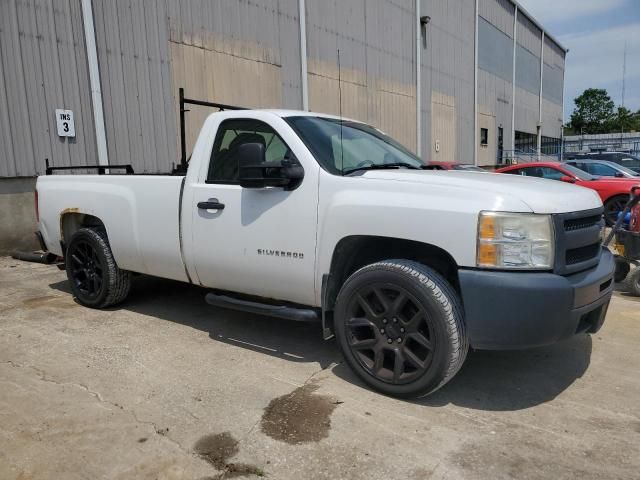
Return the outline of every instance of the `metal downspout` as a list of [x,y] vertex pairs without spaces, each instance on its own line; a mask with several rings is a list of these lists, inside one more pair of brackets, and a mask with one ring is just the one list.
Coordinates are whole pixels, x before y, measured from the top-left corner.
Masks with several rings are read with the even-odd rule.
[[544,59],[544,54],[545,34],[544,30],[542,31],[541,40],[540,69],[540,77],[539,100],[539,118],[538,127],[537,150],[537,158],[539,162],[541,159],[542,133],[542,109],[543,81]]
[[474,161],[474,165],[478,166],[478,14],[479,16],[478,0],[475,0],[475,18],[474,22],[475,24],[474,56],[474,120],[473,125],[474,131],[473,136],[474,146],[473,151]]
[[416,153],[420,158],[422,155],[422,133],[421,110],[422,101],[421,86],[421,32],[422,28],[420,6],[420,0],[415,0],[416,16]]
[[512,70],[512,102],[511,141],[512,139],[511,148],[514,155],[515,153],[515,124],[516,80],[516,66],[517,36],[518,8],[518,6],[516,3],[514,13],[513,36],[513,54],[512,63],[513,61]]
[[83,21],[88,64],[95,130],[96,136],[96,142],[99,165],[109,165],[103,107],[98,60],[94,22],[91,0],[81,0]]
[[299,0],[298,4],[299,8],[300,53],[301,67],[301,79],[302,101],[302,108],[305,112],[309,110],[308,97],[308,78],[307,55],[306,21],[306,13],[305,0]]

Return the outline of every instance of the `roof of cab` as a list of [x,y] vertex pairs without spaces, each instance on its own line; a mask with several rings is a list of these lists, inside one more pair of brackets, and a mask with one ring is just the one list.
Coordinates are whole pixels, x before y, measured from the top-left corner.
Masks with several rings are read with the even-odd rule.
[[[305,111],[299,110],[277,109],[257,109],[257,110],[269,113],[285,118],[285,117],[302,116],[310,116],[326,118],[340,119],[341,117],[337,116],[333,115],[315,112]],[[344,117],[342,117],[345,120],[351,120]]]

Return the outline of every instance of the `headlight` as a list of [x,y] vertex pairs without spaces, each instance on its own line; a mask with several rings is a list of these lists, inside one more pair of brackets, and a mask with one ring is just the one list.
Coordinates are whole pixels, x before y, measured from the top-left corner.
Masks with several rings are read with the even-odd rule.
[[478,229],[477,256],[477,266],[484,268],[511,269],[552,269],[554,259],[554,236],[551,215],[543,215],[519,213],[481,212],[479,216]]

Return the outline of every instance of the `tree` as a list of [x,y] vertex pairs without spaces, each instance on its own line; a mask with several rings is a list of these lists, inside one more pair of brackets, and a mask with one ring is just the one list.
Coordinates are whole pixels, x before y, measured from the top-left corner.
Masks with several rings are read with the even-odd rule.
[[607,130],[607,133],[614,133],[636,131],[640,131],[640,110],[634,113],[625,107],[619,106],[616,113],[609,123]]
[[592,134],[607,133],[614,118],[614,109],[615,105],[605,89],[600,89],[590,88],[574,99],[575,107],[570,119],[568,127],[576,133]]

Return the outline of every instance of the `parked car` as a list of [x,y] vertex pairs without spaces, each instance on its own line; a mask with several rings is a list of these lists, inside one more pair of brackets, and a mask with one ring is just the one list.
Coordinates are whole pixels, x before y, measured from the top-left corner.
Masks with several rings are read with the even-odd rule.
[[604,152],[575,153],[564,154],[564,160],[606,160],[626,167],[640,174],[640,157],[624,152],[612,152],[606,151]]
[[604,204],[604,215],[607,225],[612,226],[617,219],[618,215],[623,209],[629,197],[629,193],[632,187],[640,184],[640,180],[602,177],[597,177],[566,163],[556,162],[535,162],[515,165],[496,170],[497,173],[503,173],[556,180],[589,188],[596,191]]
[[594,176],[604,177],[625,178],[633,178],[638,179],[640,178],[640,174],[626,167],[616,163],[605,160],[577,159],[573,160],[567,160],[566,163],[582,170]]
[[465,171],[486,172],[486,170],[472,164],[453,162],[429,161],[429,166],[434,166],[444,170],[461,170]]
[[186,175],[58,175],[52,168],[37,180],[37,208],[43,247],[64,258],[72,293],[81,305],[102,309],[126,300],[134,272],[187,282],[211,289],[204,299],[213,305],[299,321],[322,321],[324,338],[335,336],[347,363],[366,384],[385,393],[400,396],[425,395],[441,387],[455,375],[465,359],[469,346],[479,349],[510,349],[547,345],[575,334],[598,332],[605,318],[613,286],[614,257],[600,246],[602,202],[593,192],[572,185],[476,172],[430,170],[420,158],[374,128],[363,123],[306,112],[271,110],[240,110],[215,113],[207,118],[196,142]]

